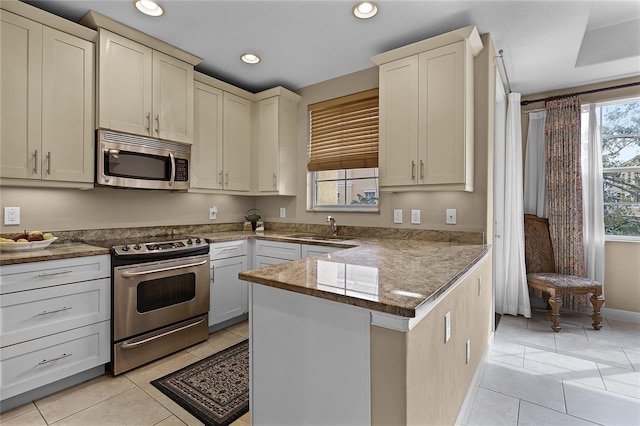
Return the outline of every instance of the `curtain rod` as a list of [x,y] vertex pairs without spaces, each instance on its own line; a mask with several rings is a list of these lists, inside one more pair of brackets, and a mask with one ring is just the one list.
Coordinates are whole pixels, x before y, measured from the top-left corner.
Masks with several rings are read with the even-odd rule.
[[552,100],[555,100],[573,96],[595,93],[612,90],[626,88],[640,85],[640,81],[631,83],[602,88],[583,91],[547,97],[538,99],[521,101],[521,106],[525,106],[530,104],[535,103]]
[[512,92],[511,90],[510,81],[508,76],[506,67],[504,62],[503,49],[500,49],[498,52],[499,55],[493,58],[495,59],[497,58],[501,60],[502,66],[503,71],[504,69],[505,80],[506,78],[508,92],[510,93]]

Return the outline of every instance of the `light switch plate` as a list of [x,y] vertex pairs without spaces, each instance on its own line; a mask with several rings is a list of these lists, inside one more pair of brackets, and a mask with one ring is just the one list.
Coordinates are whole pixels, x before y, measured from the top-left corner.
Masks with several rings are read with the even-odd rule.
[[4,225],[19,225],[20,223],[20,207],[4,207]]
[[456,224],[456,209],[446,209],[446,224]]
[[393,214],[393,223],[396,224],[401,224],[403,221],[402,214],[402,210],[400,209],[394,209]]
[[411,223],[414,224],[420,224],[420,210],[411,210]]
[[280,209],[280,218],[285,218],[286,216],[286,208],[282,207]]

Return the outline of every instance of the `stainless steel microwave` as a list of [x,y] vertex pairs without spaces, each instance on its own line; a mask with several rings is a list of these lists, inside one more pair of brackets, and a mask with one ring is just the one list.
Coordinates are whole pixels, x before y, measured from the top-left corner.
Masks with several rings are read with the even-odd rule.
[[155,139],[139,136],[126,134],[100,129],[97,133],[97,141],[96,184],[116,187],[146,189],[185,190],[189,188],[189,166],[191,145],[183,143]]

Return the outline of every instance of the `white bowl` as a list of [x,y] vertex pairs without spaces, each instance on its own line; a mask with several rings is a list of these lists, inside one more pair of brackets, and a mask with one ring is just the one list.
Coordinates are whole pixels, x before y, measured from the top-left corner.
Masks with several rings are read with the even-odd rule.
[[0,251],[12,252],[21,251],[30,251],[39,250],[43,249],[47,247],[58,239],[58,237],[54,237],[54,238],[46,240],[39,241],[25,242],[20,243],[16,242],[12,243],[8,242],[0,242]]

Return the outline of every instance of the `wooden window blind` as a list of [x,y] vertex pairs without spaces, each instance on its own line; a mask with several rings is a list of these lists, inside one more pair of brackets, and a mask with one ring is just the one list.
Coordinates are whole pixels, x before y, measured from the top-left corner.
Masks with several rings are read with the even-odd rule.
[[308,165],[308,171],[315,171],[378,167],[378,136],[379,132],[378,105],[378,89],[374,89],[347,96],[309,105],[308,110],[310,114],[310,139],[308,147],[309,160]]

